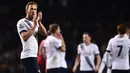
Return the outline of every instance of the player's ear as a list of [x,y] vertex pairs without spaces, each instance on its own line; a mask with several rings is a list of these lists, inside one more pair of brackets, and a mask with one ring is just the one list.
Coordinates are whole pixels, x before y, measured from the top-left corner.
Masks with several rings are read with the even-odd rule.
[[26,8],[25,11],[26,15],[28,12],[28,10]]
[[90,41],[92,41],[92,37],[90,37]]
[[25,10],[26,15],[27,14],[27,10]]

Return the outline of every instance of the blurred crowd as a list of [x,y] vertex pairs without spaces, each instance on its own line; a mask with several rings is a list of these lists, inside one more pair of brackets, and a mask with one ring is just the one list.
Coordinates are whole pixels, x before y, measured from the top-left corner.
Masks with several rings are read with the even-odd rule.
[[[39,5],[39,10],[40,10],[44,13],[43,20],[44,26],[48,29],[49,24],[52,23],[56,23],[60,25],[62,32],[64,38],[67,46],[66,59],[70,72],[73,65],[77,50],[77,45],[82,42],[82,33],[87,31],[88,32],[92,35],[93,41],[95,43],[99,46],[101,54],[101,56],[102,56],[106,48],[106,46],[108,42],[108,40],[116,34],[116,26],[121,23],[125,23],[129,21],[128,17],[130,14],[129,15],[127,10],[127,12],[121,12],[119,11],[123,9],[121,8],[120,8],[118,4],[114,4],[106,5],[101,4],[95,0],[89,1],[87,3],[87,0],[83,1],[73,0],[55,0],[57,1],[51,0],[41,0],[37,1],[36,1]],[[18,36],[16,27],[17,21],[23,17],[24,17],[25,13],[24,8],[26,4],[28,1],[19,0],[10,1],[6,0],[2,0],[0,3],[0,73],[23,73],[23,67],[21,64],[20,57],[20,53],[22,49],[20,40]],[[39,36],[39,44],[41,40],[46,39],[43,37]],[[16,4],[12,4],[15,2],[16,1]]]

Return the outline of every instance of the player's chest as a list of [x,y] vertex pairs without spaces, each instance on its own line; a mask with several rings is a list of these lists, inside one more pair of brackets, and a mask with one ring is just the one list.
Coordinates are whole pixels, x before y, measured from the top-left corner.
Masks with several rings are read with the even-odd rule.
[[81,55],[92,55],[94,53],[93,48],[94,47],[88,46],[83,46],[85,47],[80,49],[81,53]]
[[[25,21],[27,30],[29,30],[34,26],[32,21]],[[38,23],[37,26],[34,31],[34,33],[38,32]]]

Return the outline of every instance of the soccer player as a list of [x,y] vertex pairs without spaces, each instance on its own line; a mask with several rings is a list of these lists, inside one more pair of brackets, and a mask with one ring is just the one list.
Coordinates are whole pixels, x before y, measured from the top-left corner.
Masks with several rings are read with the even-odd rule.
[[22,49],[23,47],[21,54],[21,58],[23,66],[24,64],[25,72],[28,73],[40,73],[39,67],[37,61],[38,44],[36,37],[37,33],[39,30],[39,29],[45,34],[47,34],[46,30],[41,21],[42,21],[42,12],[39,12],[37,17],[37,9],[38,5],[34,2],[29,2],[26,6],[26,17],[19,20],[17,24],[17,31],[19,35],[22,45]]
[[129,53],[130,43],[128,39],[128,38],[125,37],[127,28],[126,25],[122,24],[120,24],[120,26],[119,24],[117,28],[118,36],[118,37],[111,38],[109,42],[107,47],[107,51],[110,56],[111,53],[112,57],[112,73],[129,73]]
[[[72,71],[75,73],[78,65],[79,65],[80,62],[80,73],[94,73],[98,71],[101,59],[100,55],[98,54],[100,54],[99,49],[97,45],[93,43],[91,43],[91,37],[89,33],[85,32],[83,35],[83,43],[79,44],[78,47],[78,55],[77,55],[75,63]],[[97,62],[95,67],[95,65],[94,60],[96,56]]]
[[[104,71],[106,65],[107,69],[107,73],[111,73],[113,71],[111,69],[112,65],[111,67],[112,60],[111,55],[108,55],[108,52],[105,52],[100,66],[98,73],[103,73],[103,69]],[[124,38],[130,39],[129,38],[129,37],[126,33],[124,36]],[[118,35],[117,35],[113,38],[118,38],[120,36]]]
[[111,65],[112,61],[111,56],[109,56],[107,52],[105,52],[100,66],[98,73],[103,73],[103,71],[105,68],[106,66],[107,68],[107,72],[105,73],[111,73]]
[[[60,57],[61,59],[61,54],[58,53],[61,52],[65,52],[66,50],[66,46],[64,40],[62,36],[60,36],[61,35],[60,30],[60,28],[58,24],[51,24],[49,28],[49,31],[50,35],[46,38],[45,43],[45,47],[47,51],[46,55],[47,55],[46,65],[47,73],[60,73],[61,64],[61,60]],[[59,39],[59,35],[60,37]]]
[[38,56],[38,62],[41,72],[42,73],[46,73],[46,50],[44,46],[45,42],[45,40],[42,40],[39,47]]
[[[65,59],[66,53],[65,51],[58,51],[60,56],[60,73],[67,73],[67,63]],[[60,33],[59,35],[59,39],[63,39],[64,40],[62,35]]]

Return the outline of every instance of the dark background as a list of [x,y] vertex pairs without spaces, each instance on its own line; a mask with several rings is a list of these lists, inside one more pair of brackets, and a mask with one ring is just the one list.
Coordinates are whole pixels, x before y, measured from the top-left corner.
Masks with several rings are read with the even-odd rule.
[[[130,17],[130,5],[128,1],[126,0],[123,1],[119,0],[88,0],[38,0],[34,1],[39,5],[39,7],[38,11],[42,11],[43,13],[43,21],[44,25],[47,29],[48,31],[48,27],[50,23],[56,23],[60,25],[65,41],[67,45],[67,53],[66,58],[68,65],[70,71],[72,68],[77,49],[77,45],[82,42],[82,33],[86,31],[90,33],[92,36],[94,44],[95,43],[99,46],[101,54],[101,57],[104,52],[109,39],[115,35],[116,33],[116,28],[118,24],[124,24],[129,25]],[[23,73],[23,67],[20,60],[20,53],[22,49],[21,47],[21,43],[19,37],[17,33],[16,26],[18,20],[24,17],[25,17],[25,5],[31,0],[1,0],[0,3],[0,73]],[[39,36],[39,44],[44,37]]]

